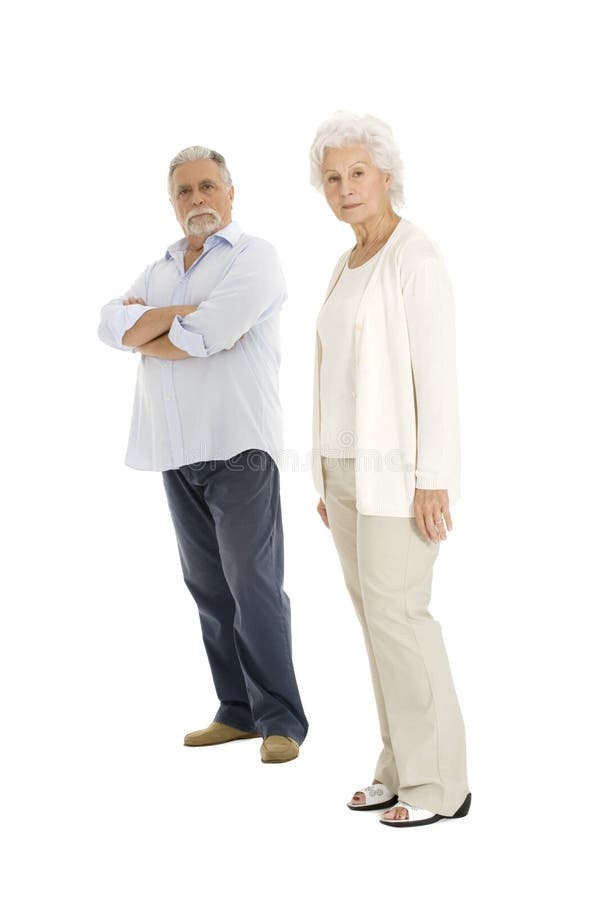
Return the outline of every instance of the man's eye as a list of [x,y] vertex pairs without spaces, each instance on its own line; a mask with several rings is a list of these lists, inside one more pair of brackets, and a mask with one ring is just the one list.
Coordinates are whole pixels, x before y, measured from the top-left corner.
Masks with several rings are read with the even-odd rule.
[[178,194],[179,196],[190,191],[189,190],[188,188],[183,188],[179,190]]

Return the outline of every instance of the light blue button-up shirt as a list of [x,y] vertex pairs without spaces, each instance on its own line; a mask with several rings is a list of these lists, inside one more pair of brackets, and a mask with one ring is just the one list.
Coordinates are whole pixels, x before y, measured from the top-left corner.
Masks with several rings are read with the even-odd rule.
[[[199,461],[227,459],[249,448],[265,449],[276,461],[283,448],[282,414],[278,393],[278,373],[280,362],[279,314],[287,295],[284,277],[276,250],[268,241],[243,233],[237,222],[232,222],[205,240],[203,254],[184,272],[184,254],[188,245],[185,237],[168,248],[165,257],[148,266],[126,293],[102,307],[98,335],[103,342],[120,350],[133,351],[122,344],[123,335],[148,309],[181,304],[198,306],[196,311],[183,317],[177,315],[168,334],[173,344],[189,353],[191,357],[173,361],[140,355],[132,419],[125,463],[135,469],[162,471]],[[141,297],[146,304],[123,305],[124,298]]]

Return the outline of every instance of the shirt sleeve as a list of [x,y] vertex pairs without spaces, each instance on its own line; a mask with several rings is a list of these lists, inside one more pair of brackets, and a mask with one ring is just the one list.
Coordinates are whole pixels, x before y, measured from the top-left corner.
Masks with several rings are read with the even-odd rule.
[[438,257],[430,257],[420,261],[406,283],[403,293],[408,330],[416,409],[417,437],[416,489],[447,489],[449,463],[458,440],[457,383],[455,341],[455,315],[453,290],[442,260]]
[[222,280],[198,306],[197,310],[185,316],[175,316],[169,334],[169,339],[177,347],[196,357],[206,357],[231,348],[241,336],[279,310],[286,298],[286,286],[279,259],[274,247],[264,241],[256,241],[243,248]]
[[100,313],[100,324],[98,330],[98,337],[106,344],[117,349],[132,352],[135,348],[123,345],[122,340],[124,333],[135,324],[143,314],[154,307],[146,305],[136,304],[123,305],[123,300],[133,297],[139,297],[146,300],[147,294],[146,284],[150,266],[137,279],[130,288],[121,296],[102,306]]

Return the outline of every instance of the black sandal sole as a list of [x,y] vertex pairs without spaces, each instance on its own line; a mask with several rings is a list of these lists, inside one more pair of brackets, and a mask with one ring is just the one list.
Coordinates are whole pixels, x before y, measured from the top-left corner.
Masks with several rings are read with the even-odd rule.
[[471,803],[471,793],[469,793],[460,808],[451,816],[447,816],[436,814],[432,817],[427,819],[410,821],[410,820],[389,820],[379,819],[380,823],[392,827],[413,827],[430,824],[445,819],[455,819],[465,817],[469,811]]

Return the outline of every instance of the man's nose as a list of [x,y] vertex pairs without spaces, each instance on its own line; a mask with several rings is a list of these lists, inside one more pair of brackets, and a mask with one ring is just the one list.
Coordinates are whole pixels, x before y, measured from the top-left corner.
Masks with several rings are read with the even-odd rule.
[[199,192],[193,195],[192,202],[195,207],[204,203],[204,198]]

